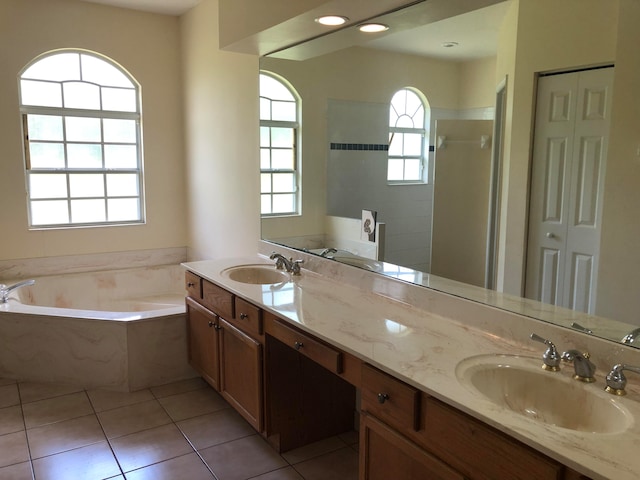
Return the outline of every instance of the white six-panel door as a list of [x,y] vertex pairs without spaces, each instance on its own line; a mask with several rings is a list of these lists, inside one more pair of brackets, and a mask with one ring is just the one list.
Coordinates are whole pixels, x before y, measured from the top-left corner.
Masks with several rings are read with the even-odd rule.
[[543,302],[591,313],[595,310],[602,204],[613,78],[613,68],[603,68],[542,77],[539,79],[536,112],[529,219],[526,278],[526,296]]

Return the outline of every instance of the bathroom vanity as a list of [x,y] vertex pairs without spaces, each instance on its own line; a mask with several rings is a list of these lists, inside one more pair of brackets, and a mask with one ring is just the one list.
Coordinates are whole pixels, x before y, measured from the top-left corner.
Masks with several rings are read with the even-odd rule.
[[[577,385],[576,389],[593,388],[591,395],[623,412],[610,431],[594,432],[573,423],[563,428],[501,408],[471,390],[459,376],[465,361],[499,353],[506,359],[533,356],[536,375],[556,375],[539,369],[537,344],[524,347],[511,339],[503,339],[456,319],[447,318],[307,270],[297,277],[276,270],[264,257],[185,263],[190,364],[272,445],[282,452],[356,428],[360,432],[360,479],[543,479],[637,478],[640,462],[631,455],[620,463],[626,449],[640,441],[640,433],[632,420],[640,397],[634,389],[624,400],[606,395],[601,385]],[[433,302],[462,302],[425,289],[424,295],[435,295]],[[569,368],[562,369],[560,380],[574,389]],[[618,450],[618,459],[609,455]]]

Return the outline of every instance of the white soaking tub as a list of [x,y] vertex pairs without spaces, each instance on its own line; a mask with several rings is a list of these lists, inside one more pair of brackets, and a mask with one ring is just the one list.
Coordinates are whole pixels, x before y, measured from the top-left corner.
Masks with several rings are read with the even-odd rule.
[[[35,285],[22,287],[11,292],[7,303],[0,303],[0,377],[29,381],[50,381],[130,391],[191,377],[195,374],[188,365],[185,310],[184,269],[179,265],[168,265],[115,270],[31,277],[35,280]],[[15,279],[1,279],[0,283],[11,285],[25,278]]]

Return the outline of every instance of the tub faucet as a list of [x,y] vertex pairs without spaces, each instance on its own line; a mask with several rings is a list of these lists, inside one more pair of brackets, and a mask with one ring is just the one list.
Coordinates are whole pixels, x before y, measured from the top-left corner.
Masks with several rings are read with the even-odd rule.
[[325,248],[319,255],[322,257],[326,257],[330,254],[333,253],[337,253],[337,249],[333,248]]
[[36,280],[27,280],[25,281],[19,282],[13,285],[9,286],[0,283],[0,303],[7,303],[9,298],[9,294],[13,291],[21,287],[34,285]]
[[636,328],[623,337],[621,341],[624,344],[633,344],[637,339],[640,335],[640,328]]
[[270,260],[276,260],[276,268],[280,270],[282,269],[286,269],[286,271],[295,275],[300,275],[300,266],[305,260],[298,260],[288,259],[279,253],[273,252],[270,256]]
[[584,353],[574,349],[571,349],[564,352],[561,357],[563,361],[573,363],[575,372],[574,379],[588,383],[591,383],[595,381],[594,374],[595,376],[596,366],[589,360],[590,356],[588,352],[584,352]]

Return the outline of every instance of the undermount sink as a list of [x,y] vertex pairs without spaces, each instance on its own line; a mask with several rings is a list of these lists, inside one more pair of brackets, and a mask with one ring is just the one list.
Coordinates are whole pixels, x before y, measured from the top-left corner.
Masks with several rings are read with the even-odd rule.
[[[481,395],[494,404],[546,424],[581,432],[604,433],[614,433],[626,430],[633,422],[631,414],[614,399],[595,384],[583,384],[559,372],[549,372],[541,369],[541,360],[536,358],[505,355],[481,355],[463,360],[456,368],[456,375],[461,384],[473,392]],[[572,371],[573,367],[568,364],[564,368]]]
[[221,271],[221,275],[234,281],[249,284],[276,284],[290,281],[290,275],[284,271],[276,270],[274,265],[262,264],[255,264],[253,265],[241,265],[228,268]]

